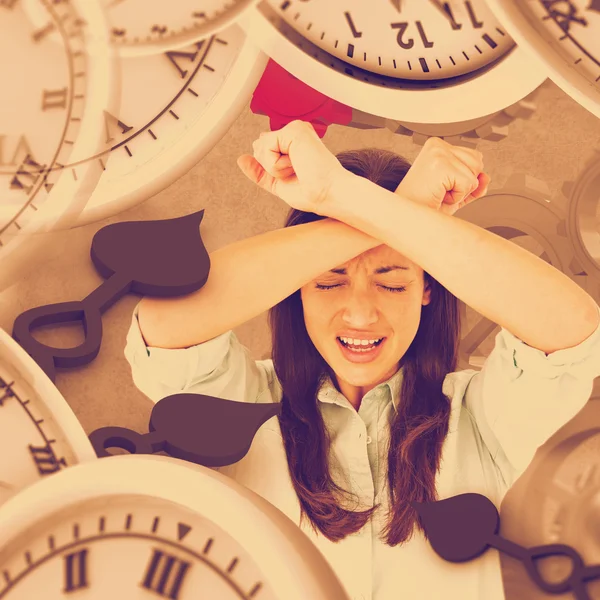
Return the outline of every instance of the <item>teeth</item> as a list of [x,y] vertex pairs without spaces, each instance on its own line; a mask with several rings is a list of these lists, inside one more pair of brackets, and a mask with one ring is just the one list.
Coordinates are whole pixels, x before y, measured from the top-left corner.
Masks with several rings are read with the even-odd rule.
[[357,345],[355,346],[365,345],[363,346],[371,345],[379,341],[384,338],[373,339],[371,340],[362,340],[350,338],[342,337],[339,338],[345,343],[348,344]]

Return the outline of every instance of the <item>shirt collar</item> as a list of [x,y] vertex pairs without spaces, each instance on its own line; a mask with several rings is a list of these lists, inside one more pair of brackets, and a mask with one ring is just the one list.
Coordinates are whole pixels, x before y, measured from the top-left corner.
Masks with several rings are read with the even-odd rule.
[[[380,395],[387,400],[391,397],[394,408],[397,412],[403,377],[403,369],[399,367],[398,371],[387,380],[379,384],[366,394],[365,397],[372,395]],[[328,373],[323,379],[317,391],[317,399],[322,402],[326,403],[335,404],[346,407],[351,406],[349,402],[342,393],[338,391],[333,383]],[[377,390],[382,390],[379,394]]]

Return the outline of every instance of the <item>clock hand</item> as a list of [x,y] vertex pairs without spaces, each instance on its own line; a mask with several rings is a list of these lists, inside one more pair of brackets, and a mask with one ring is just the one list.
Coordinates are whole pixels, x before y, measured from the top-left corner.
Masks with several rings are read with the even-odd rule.
[[390,0],[390,1],[392,5],[397,11],[399,14],[401,11],[402,0]]

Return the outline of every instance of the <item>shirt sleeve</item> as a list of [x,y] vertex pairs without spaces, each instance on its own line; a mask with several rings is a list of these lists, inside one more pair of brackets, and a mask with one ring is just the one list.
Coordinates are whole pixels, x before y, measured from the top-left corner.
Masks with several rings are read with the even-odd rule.
[[185,348],[169,349],[147,346],[141,332],[138,319],[139,302],[133,311],[131,324],[126,339],[124,354],[131,367],[132,378],[137,388],[155,402],[167,396],[183,392],[203,394],[240,402],[267,402],[278,401],[273,396],[272,387],[274,375],[272,360],[253,361],[248,349],[240,343],[234,332],[230,330],[208,341]]
[[589,337],[576,346],[556,351],[547,355],[542,351],[530,346],[503,328],[495,339],[495,344],[482,369],[473,376],[462,401],[472,415],[479,432],[507,486],[511,486],[531,462],[538,448],[582,409],[591,396],[594,378],[600,376],[600,324]]

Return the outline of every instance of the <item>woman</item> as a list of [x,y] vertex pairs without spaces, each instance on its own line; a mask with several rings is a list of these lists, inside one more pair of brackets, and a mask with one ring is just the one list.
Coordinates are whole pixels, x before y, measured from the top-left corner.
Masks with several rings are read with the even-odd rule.
[[[282,402],[282,418],[269,420],[257,433],[247,457],[222,471],[265,497],[298,523],[333,566],[352,599],[444,598],[485,599],[503,598],[498,554],[490,551],[474,562],[458,565],[444,562],[431,550],[410,502],[439,499],[466,492],[483,493],[499,506],[505,492],[531,461],[537,447],[580,410],[590,396],[593,378],[600,375],[599,307],[579,286],[536,256],[489,232],[452,216],[457,209],[486,194],[489,178],[484,174],[481,154],[434,139],[427,142],[412,167],[391,152],[369,150],[331,155],[310,125],[296,120],[280,130],[263,134],[254,144],[254,156],[242,155],[237,163],[250,180],[281,198],[292,207],[285,228],[244,240],[211,253],[211,270],[205,286],[196,293],[174,299],[144,298],[135,309],[125,351],[136,385],[154,400],[185,390],[245,402]],[[457,297],[503,327],[482,371],[455,371],[459,329]],[[273,340],[273,360],[253,361],[231,330],[269,308]]]

